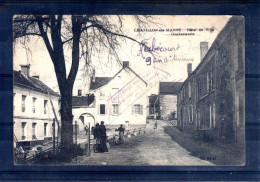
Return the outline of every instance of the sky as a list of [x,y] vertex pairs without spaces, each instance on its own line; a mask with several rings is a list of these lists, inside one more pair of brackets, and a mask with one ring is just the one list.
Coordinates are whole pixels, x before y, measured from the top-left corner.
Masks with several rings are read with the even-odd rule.
[[[124,30],[128,36],[132,37],[140,42],[144,41],[148,47],[152,50],[153,55],[145,50],[141,45],[132,41],[128,40],[122,43],[120,50],[118,50],[119,57],[121,61],[129,61],[130,66],[136,73],[140,75],[147,70],[151,69],[155,71],[161,70],[169,73],[169,76],[159,80],[160,81],[184,81],[187,77],[187,63],[192,63],[192,70],[194,70],[200,62],[200,42],[208,42],[209,48],[219,33],[223,28],[231,16],[213,16],[205,15],[201,16],[181,15],[172,16],[164,15],[154,15],[154,21],[158,22],[159,27],[152,25],[145,30],[139,31],[137,26],[128,15],[126,15],[123,22],[125,25]],[[57,82],[52,62],[44,44],[41,39],[32,38],[26,46],[30,48],[29,52],[26,47],[18,43],[14,45],[14,49],[13,60],[14,70],[20,70],[20,64],[31,64],[31,76],[38,75],[43,82],[56,91],[58,91]],[[96,72],[96,76],[112,76],[119,71],[121,66],[114,62],[108,64],[105,55],[102,59],[102,52],[101,55],[102,62],[93,62]],[[81,71],[78,71],[75,87],[82,87],[83,82],[85,92],[88,92],[88,79],[83,76]],[[149,92],[149,94],[158,94],[158,87],[154,87]],[[179,33],[183,34],[194,33],[191,35],[179,35]],[[82,69],[83,63],[80,63],[80,70]],[[65,52],[69,58],[69,51]],[[67,67],[71,64],[67,61]]]

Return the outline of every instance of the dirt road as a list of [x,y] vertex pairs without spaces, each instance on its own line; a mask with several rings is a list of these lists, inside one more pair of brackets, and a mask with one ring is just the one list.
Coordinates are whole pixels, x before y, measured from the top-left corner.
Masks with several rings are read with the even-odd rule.
[[195,157],[190,155],[188,151],[187,151],[178,144],[171,139],[171,137],[164,132],[163,127],[166,123],[162,121],[158,122],[158,127],[157,131],[153,129],[154,120],[151,120],[147,127],[147,133],[143,134],[129,138],[127,138],[125,143],[121,145],[111,146],[108,153],[91,153],[91,156],[87,157],[85,156],[81,156],[74,160],[73,159],[73,164],[82,165],[176,165],[180,166],[187,165],[214,165],[209,162]]

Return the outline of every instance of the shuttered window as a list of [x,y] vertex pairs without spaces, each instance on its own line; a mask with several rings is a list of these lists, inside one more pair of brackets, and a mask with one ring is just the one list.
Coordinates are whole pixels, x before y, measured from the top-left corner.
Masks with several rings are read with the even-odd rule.
[[143,113],[143,106],[139,104],[135,104],[134,106],[133,104],[132,110],[132,114],[138,114],[142,115]]

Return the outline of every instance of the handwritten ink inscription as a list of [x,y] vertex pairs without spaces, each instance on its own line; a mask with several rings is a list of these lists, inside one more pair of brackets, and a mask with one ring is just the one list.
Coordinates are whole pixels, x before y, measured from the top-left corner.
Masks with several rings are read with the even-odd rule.
[[[144,41],[139,45],[139,49],[137,55],[136,53],[137,56],[142,58],[148,64],[146,65],[151,65],[152,63],[156,63],[156,62],[160,63],[164,63],[176,61],[193,61],[193,58],[189,58],[177,56],[176,53],[178,51],[181,49],[181,46],[178,44],[174,46],[166,46],[156,42],[156,38],[154,37],[152,41],[152,42],[151,46],[148,46]],[[168,53],[167,56],[165,56],[161,57],[160,54],[162,53]]]

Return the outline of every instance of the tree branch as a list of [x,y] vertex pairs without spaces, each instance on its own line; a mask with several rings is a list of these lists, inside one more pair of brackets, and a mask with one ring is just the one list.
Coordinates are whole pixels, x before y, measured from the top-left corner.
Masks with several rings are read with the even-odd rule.
[[42,36],[48,51],[53,61],[54,59],[55,61],[54,57],[55,58],[53,49],[52,48],[50,43],[46,32],[44,31],[42,23],[42,20],[40,16],[35,15],[36,20],[38,20],[37,22],[39,29],[39,30]]
[[25,36],[30,36],[30,35],[34,36],[38,36],[42,37],[42,34],[34,33],[23,33],[25,34],[15,35],[14,39],[15,37],[15,39],[18,38]]

